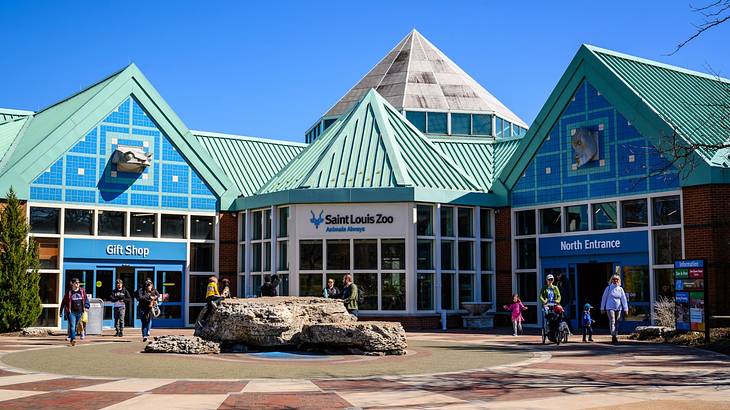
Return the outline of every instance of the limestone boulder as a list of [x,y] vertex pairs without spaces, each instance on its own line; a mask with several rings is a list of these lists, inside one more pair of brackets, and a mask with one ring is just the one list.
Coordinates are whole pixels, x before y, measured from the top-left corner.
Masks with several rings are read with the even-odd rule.
[[50,335],[51,333],[48,329],[35,327],[31,327],[27,328],[23,328],[20,333],[20,336],[25,337],[45,337]]
[[152,338],[154,339],[146,345],[144,351],[147,353],[164,353],[187,354],[216,354],[220,353],[220,346],[218,343],[204,340],[198,337],[178,336],[161,336]]
[[[242,299],[234,298],[222,300],[205,322],[197,321],[195,335],[205,339],[227,344],[240,343],[250,346],[263,347],[293,346],[299,344],[299,338],[304,326],[316,323],[350,323],[356,320],[346,310],[341,300],[337,300],[313,297],[264,297]],[[200,318],[206,313],[204,308]]]
[[358,349],[366,353],[393,355],[405,354],[407,347],[406,334],[401,324],[397,322],[389,322],[366,321],[362,322],[320,323],[304,326],[299,340],[303,345],[312,347],[329,348],[335,347],[351,349]]

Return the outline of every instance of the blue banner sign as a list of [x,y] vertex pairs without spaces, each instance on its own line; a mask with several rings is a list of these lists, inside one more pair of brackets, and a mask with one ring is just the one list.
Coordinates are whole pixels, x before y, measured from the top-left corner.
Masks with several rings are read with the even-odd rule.
[[161,242],[145,241],[123,240],[106,240],[86,239],[64,238],[64,258],[102,259],[127,260],[165,260],[182,261],[186,260],[187,250],[187,246],[185,242]]
[[641,231],[639,232],[623,232],[606,234],[586,235],[575,235],[544,238],[540,238],[539,243],[539,251],[541,257],[560,257],[580,255],[605,254],[648,253],[647,231]]
[[705,267],[704,266],[704,260],[676,260],[674,264],[675,264],[675,269],[701,268]]

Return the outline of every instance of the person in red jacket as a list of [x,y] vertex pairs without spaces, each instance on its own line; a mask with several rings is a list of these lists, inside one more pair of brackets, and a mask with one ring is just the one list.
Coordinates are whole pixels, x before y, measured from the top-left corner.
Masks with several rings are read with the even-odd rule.
[[65,315],[66,320],[68,320],[70,345],[75,347],[76,341],[76,329],[78,324],[81,320],[83,313],[91,306],[84,288],[80,286],[79,278],[73,278],[70,282],[71,287],[66,293],[60,307],[60,315]]

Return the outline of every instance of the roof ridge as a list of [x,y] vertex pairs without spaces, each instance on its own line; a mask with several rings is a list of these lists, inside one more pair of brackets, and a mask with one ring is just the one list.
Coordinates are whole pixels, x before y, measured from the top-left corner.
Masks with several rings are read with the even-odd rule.
[[700,77],[724,83],[730,83],[730,79],[718,76],[669,64],[620,52],[595,46],[588,44],[583,44],[584,47],[597,54],[605,54],[620,58],[631,60],[638,63],[650,65],[689,75]]
[[258,142],[292,146],[299,147],[307,147],[309,144],[285,140],[280,140],[262,137],[248,136],[242,135],[208,131],[198,130],[190,130],[192,134],[197,137],[220,138]]
[[19,115],[26,115],[26,116],[34,114],[34,111],[9,108],[4,108],[0,107],[0,114]]

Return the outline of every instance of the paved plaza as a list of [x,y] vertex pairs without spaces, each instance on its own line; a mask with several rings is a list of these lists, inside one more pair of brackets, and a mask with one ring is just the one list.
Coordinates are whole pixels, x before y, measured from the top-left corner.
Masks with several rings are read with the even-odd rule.
[[[181,357],[166,355],[146,355],[140,352],[143,345],[134,334],[123,340],[109,336],[91,337],[73,348],[66,346],[63,336],[39,338],[0,337],[0,409],[126,409],[151,408],[166,409],[301,408],[322,409],[326,408],[573,409],[591,408],[654,409],[730,409],[730,361],[727,356],[692,348],[626,341],[618,346],[609,345],[607,336],[599,336],[596,343],[581,343],[577,337],[565,346],[542,345],[538,336],[485,335],[470,333],[447,332],[443,333],[409,333],[409,354],[404,357],[367,358],[336,356],[322,358],[300,359],[290,356],[239,354],[182,358],[204,369],[210,364],[250,369],[252,377],[216,377],[213,371],[204,371],[197,377],[191,377],[183,361],[166,369],[163,361]],[[108,369],[99,363],[132,361],[141,358],[146,362],[144,377],[98,375],[93,368]],[[14,366],[9,363],[56,368],[46,356],[49,352],[60,361],[67,356],[87,358],[80,369],[45,371]],[[457,361],[461,370],[425,372],[416,363],[427,361],[432,354],[446,354],[440,359]],[[350,376],[332,377],[337,368],[350,368]],[[476,357],[471,367],[463,357]],[[106,357],[99,357],[94,348],[106,353]],[[390,368],[394,374],[381,374]],[[26,358],[41,360],[41,365]],[[225,368],[226,374],[236,374]],[[436,353],[442,350],[455,353]]]

